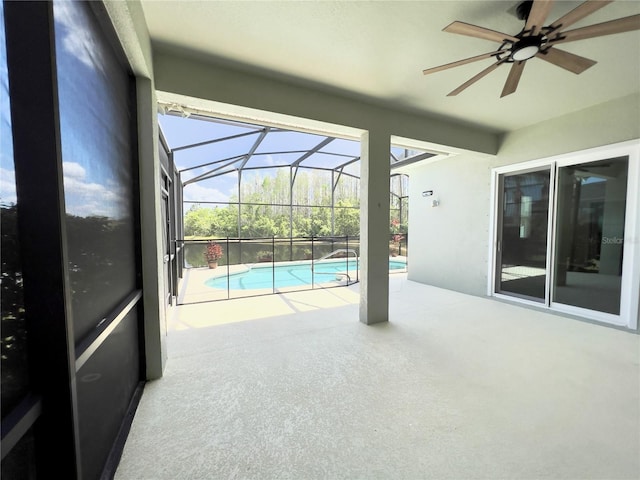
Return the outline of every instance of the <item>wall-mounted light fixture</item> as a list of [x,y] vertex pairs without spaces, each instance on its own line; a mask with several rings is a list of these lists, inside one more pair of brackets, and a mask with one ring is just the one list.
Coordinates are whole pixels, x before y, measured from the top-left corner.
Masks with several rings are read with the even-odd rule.
[[[425,197],[431,197],[434,195],[434,191],[432,190],[426,190],[422,192],[422,196]],[[433,198],[431,201],[431,207],[437,207],[439,204],[439,199]]]

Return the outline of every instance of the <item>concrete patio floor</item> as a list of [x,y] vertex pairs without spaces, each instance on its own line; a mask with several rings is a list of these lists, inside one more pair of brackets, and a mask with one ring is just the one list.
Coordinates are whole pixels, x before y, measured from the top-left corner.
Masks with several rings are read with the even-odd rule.
[[631,333],[484,298],[465,295],[408,281],[404,274],[390,278],[390,322],[369,327],[358,322],[358,286],[181,306],[173,311],[167,339],[169,357],[163,379],[147,383],[115,478],[119,480],[166,479],[500,479],[640,479],[640,336]]

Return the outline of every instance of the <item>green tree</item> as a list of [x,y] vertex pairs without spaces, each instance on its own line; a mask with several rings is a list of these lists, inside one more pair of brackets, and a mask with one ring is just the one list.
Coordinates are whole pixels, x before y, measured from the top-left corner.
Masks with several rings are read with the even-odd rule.
[[213,227],[215,219],[215,214],[213,209],[209,208],[204,208],[198,205],[194,205],[186,212],[184,220],[184,231],[185,237],[198,236],[209,236],[213,234]]
[[238,237],[238,209],[237,205],[229,205],[223,208],[218,206],[214,211],[214,220],[212,234],[218,237]]
[[311,217],[303,215],[297,211],[294,215],[293,222],[293,237],[306,237],[311,236]]
[[[352,236],[358,235],[360,221],[359,180],[343,174],[332,188],[331,177],[326,171],[318,171],[302,168],[297,171],[292,189],[290,184],[291,172],[289,168],[276,168],[258,171],[249,171],[243,174],[239,196],[242,201],[240,216],[241,226],[238,232],[238,204],[232,204],[211,208],[194,205],[185,215],[185,236],[218,237],[270,237],[347,235]],[[390,199],[392,230],[406,231],[407,206],[406,199],[393,194]],[[405,180],[394,177],[390,186],[400,188]],[[331,204],[332,193],[336,203],[332,228],[331,208],[326,207]],[[230,196],[230,202],[238,202],[238,194]],[[399,218],[401,201],[403,218]],[[297,205],[291,210],[290,204]]]
[[352,208],[351,202],[342,200],[337,203],[336,207],[347,207],[345,208],[337,208],[334,210],[335,222],[334,235],[347,235],[352,236],[359,235],[360,225],[360,210],[357,208]]
[[288,214],[282,214],[277,216],[275,220],[277,231],[276,236],[283,238],[289,237],[291,233],[290,228],[291,222],[290,224],[290,219]]
[[229,205],[225,207],[208,208],[197,205],[193,205],[186,213],[184,219],[185,237],[191,237],[195,236],[204,237],[234,237],[238,236],[238,227],[237,223],[238,217],[237,205]]
[[327,236],[331,235],[331,208],[313,207],[312,210],[310,234],[312,236]]

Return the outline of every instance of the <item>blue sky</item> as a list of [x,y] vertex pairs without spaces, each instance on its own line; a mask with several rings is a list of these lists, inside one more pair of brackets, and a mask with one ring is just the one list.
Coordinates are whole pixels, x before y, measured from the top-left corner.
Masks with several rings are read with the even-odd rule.
[[13,150],[10,122],[10,108],[8,86],[8,75],[6,59],[5,37],[4,30],[4,15],[2,2],[0,2],[0,204],[4,205],[8,205],[16,202],[16,195],[14,175]]

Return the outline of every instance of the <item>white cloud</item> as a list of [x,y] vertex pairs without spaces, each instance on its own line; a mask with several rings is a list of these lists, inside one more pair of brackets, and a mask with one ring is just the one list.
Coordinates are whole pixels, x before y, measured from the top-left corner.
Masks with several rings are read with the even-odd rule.
[[63,168],[64,176],[69,178],[73,178],[82,181],[86,176],[86,169],[82,166],[75,162],[63,162]]
[[112,218],[120,218],[129,215],[128,200],[121,187],[110,182],[105,185],[98,183],[86,181],[86,169],[81,165],[75,162],[63,162],[65,202],[66,210],[68,214],[84,217],[91,216],[104,216]]
[[83,18],[78,5],[74,5],[73,2],[62,1],[54,3],[55,19],[63,27],[62,32],[62,44],[65,50],[91,69],[97,69],[102,70],[104,62],[102,52],[92,35],[90,28],[87,24],[87,20]]
[[[105,216],[111,218],[121,218],[129,214],[128,198],[124,195],[123,188],[109,181],[107,185],[86,181],[86,169],[76,162],[63,162],[65,201],[66,213],[82,217],[93,216]],[[0,167],[0,203],[5,206],[17,202],[15,183],[15,171]]]
[[230,197],[217,189],[204,187],[196,183],[185,186],[183,192],[183,197],[184,201],[202,202],[203,201],[228,202]]
[[15,182],[15,171],[3,168],[0,168],[0,204],[5,205],[15,204],[17,200]]

